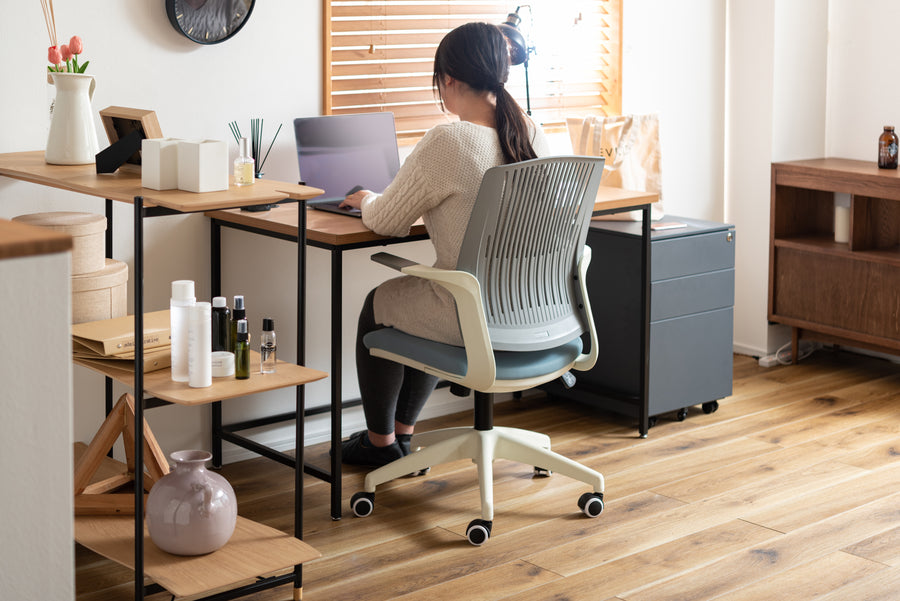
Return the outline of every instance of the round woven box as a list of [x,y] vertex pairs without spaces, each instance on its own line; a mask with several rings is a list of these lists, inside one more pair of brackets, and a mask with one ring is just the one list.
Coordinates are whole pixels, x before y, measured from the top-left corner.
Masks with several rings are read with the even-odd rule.
[[128,268],[126,263],[110,259],[104,259],[105,267],[101,270],[72,277],[72,323],[79,323],[102,320],[125,316],[127,309],[127,290]]
[[72,263],[72,276],[99,271],[105,269],[104,235],[107,225],[105,216],[90,213],[76,212],[47,212],[16,216],[13,220],[66,233],[73,237]]

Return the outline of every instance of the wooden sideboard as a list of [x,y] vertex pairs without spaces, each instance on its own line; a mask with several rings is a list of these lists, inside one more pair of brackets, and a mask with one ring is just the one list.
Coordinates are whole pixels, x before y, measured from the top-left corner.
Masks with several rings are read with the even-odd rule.
[[[796,362],[800,338],[869,349],[892,354],[900,354],[900,171],[880,169],[872,162],[832,158],[776,163],[772,165],[771,192],[768,320],[792,327],[792,356]],[[835,242],[835,193],[849,194],[850,198],[849,242]]]

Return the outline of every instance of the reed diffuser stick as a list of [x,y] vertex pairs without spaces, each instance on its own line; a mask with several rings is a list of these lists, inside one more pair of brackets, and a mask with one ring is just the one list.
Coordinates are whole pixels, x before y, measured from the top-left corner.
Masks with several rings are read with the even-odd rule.
[[53,0],[41,0],[41,4],[50,41],[51,46],[57,46],[57,40]]

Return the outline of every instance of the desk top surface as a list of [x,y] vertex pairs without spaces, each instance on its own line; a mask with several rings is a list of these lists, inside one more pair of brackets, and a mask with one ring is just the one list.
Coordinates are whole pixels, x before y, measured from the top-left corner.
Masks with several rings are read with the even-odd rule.
[[0,175],[20,180],[123,202],[133,203],[136,197],[142,197],[146,206],[158,206],[185,213],[272,203],[288,199],[305,200],[321,195],[324,191],[312,187],[270,180],[257,180],[254,185],[241,187],[231,185],[228,190],[215,192],[195,193],[176,190],[159,191],[141,187],[141,171],[137,166],[125,165],[112,174],[96,174],[95,164],[66,166],[46,164],[43,151],[0,153]]
[[[308,208],[307,213],[307,223],[306,236],[308,241],[338,246],[397,239],[378,235],[367,228],[358,217],[349,216]],[[296,236],[299,220],[299,210],[296,204],[278,206],[265,212],[249,212],[238,209],[210,211],[205,214],[211,218],[226,222],[289,236]],[[594,211],[630,210],[658,201],[658,194],[601,186],[595,202]],[[425,225],[420,220],[411,227],[410,236],[426,235]]]

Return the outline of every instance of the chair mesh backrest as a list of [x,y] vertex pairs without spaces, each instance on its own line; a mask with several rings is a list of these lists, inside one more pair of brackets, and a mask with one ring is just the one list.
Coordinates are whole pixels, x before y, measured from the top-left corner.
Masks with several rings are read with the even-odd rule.
[[581,257],[603,167],[603,159],[591,157],[550,157],[495,167],[485,173],[463,242],[457,267],[476,276],[480,283],[490,337],[495,350],[540,350],[556,347],[578,336],[586,329],[580,309],[580,291],[576,285],[577,265]]

